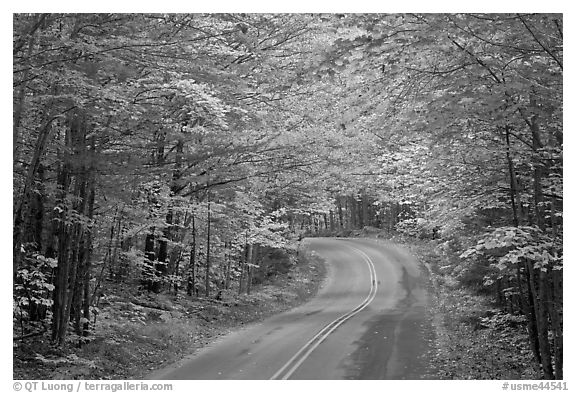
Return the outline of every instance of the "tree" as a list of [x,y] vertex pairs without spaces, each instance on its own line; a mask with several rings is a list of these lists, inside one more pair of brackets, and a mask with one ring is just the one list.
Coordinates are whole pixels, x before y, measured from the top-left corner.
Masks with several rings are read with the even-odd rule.
[[298,237],[314,234],[345,234],[350,230],[377,228],[443,240],[462,254],[461,281],[480,286],[504,308],[526,316],[533,350],[546,378],[562,377],[562,107],[562,17],[548,14],[297,14],[15,14],[13,45],[14,236],[15,317],[23,336],[50,320],[54,343],[64,344],[70,320],[77,335],[88,334],[91,308],[109,280],[138,285],[151,292],[178,292],[185,281],[187,295],[221,296],[222,291],[250,292],[252,284],[276,269],[267,265],[273,252],[286,263],[282,253]]
[[[335,74],[356,76],[353,116],[345,128],[355,127],[356,133],[369,132],[381,141],[379,145],[386,153],[375,153],[382,158],[381,178],[399,192],[395,198],[414,196],[423,216],[418,225],[427,232],[439,227],[443,237],[450,238],[468,236],[471,243],[482,232],[498,238],[499,229],[493,230],[489,226],[494,225],[507,232],[510,225],[528,225],[531,231],[543,231],[555,241],[561,238],[560,176],[562,141],[562,21],[559,15],[493,14],[455,15],[435,14],[431,15],[363,15],[358,18],[342,18],[339,24],[344,37],[339,39],[325,57],[320,70],[328,77]],[[542,263],[537,257],[515,265],[519,276],[514,288],[526,304],[522,312],[526,315],[535,357],[542,364],[544,378],[561,378],[561,297],[550,295],[561,283],[559,274],[537,268]],[[548,244],[540,235],[523,237],[523,241],[543,254],[562,255],[559,243],[544,252],[543,245]],[[554,324],[554,351],[549,344],[548,328]],[[494,289],[498,292],[509,289],[501,281]],[[554,304],[554,310],[548,310],[547,304]],[[399,149],[403,153],[393,158]]]

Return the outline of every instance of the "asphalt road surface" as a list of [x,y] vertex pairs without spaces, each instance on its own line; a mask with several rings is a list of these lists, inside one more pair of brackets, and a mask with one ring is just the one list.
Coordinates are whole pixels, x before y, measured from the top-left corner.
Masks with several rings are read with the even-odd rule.
[[399,246],[382,244],[366,239],[313,238],[305,240],[308,248],[326,261],[327,267],[326,281],[315,297],[303,305],[230,334],[177,363],[150,375],[149,379],[185,380],[246,379],[253,380],[274,379],[325,380],[348,379],[421,379],[427,366],[423,356],[427,348],[426,332],[428,328],[425,313],[427,301],[426,282],[415,259]]

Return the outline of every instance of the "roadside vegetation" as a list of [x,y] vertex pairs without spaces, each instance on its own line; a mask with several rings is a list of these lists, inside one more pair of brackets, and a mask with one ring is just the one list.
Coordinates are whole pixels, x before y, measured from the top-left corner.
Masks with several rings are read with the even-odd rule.
[[430,375],[437,379],[539,379],[541,375],[539,367],[530,349],[530,342],[526,329],[525,317],[507,313],[491,298],[464,284],[449,273],[449,269],[460,262],[457,254],[442,251],[441,242],[433,242],[414,239],[404,239],[401,243],[417,256],[426,269],[430,282],[430,311],[433,330],[435,334],[433,349],[430,359]]
[[168,294],[152,296],[144,292],[127,290],[125,286],[110,285],[108,297],[101,299],[96,332],[90,339],[70,344],[56,349],[45,335],[14,343],[14,378],[31,380],[46,379],[141,379],[162,367],[170,364],[214,341],[220,336],[301,304],[316,293],[325,275],[324,264],[317,258],[303,253],[290,255],[293,265],[290,270],[254,287],[252,294],[238,294],[234,291],[225,291],[219,300],[212,298],[189,298],[184,295],[175,296]]

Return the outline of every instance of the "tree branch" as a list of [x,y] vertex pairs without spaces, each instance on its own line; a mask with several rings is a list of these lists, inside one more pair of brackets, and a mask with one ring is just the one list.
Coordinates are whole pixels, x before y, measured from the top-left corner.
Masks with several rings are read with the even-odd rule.
[[500,84],[502,82],[489,66],[487,65],[480,59],[470,51],[457,42],[456,40],[449,36],[448,38],[460,49],[465,52],[470,56],[481,66],[487,70],[496,82]]
[[545,46],[543,44],[537,37],[533,30],[529,27],[527,23],[520,14],[517,14],[519,19],[525,27],[530,33],[534,39],[547,54],[552,57],[562,70],[563,70],[563,65],[561,61]]

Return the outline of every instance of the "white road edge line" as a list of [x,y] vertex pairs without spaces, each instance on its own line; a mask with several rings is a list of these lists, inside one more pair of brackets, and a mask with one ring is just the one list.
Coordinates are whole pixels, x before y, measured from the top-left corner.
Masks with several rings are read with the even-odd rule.
[[[361,255],[363,259],[367,264],[370,272],[370,292],[363,302],[350,311],[339,317],[327,325],[304,345],[292,358],[270,378],[271,380],[278,379],[286,380],[291,376],[306,359],[330,334],[346,321],[361,311],[371,303],[375,297],[378,287],[378,283],[375,268],[373,263],[369,256],[361,250],[353,246],[347,245],[350,248]],[[298,359],[298,360],[285,374],[284,371]],[[284,373],[281,378],[278,377]]]

